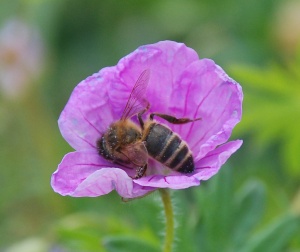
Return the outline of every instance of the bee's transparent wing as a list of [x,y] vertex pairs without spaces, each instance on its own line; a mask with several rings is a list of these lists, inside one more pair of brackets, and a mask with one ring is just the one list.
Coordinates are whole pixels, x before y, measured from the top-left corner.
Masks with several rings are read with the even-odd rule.
[[149,102],[144,98],[148,84],[150,75],[150,71],[151,70],[147,69],[141,73],[132,90],[130,94],[129,98],[122,114],[121,120],[126,120],[124,119],[130,118],[134,115],[138,114],[141,111],[148,107],[149,107]]
[[139,141],[134,143],[124,146],[126,147],[122,147],[121,153],[127,157],[130,161],[133,164],[139,167],[144,166],[148,161],[148,153],[145,145],[144,142]]

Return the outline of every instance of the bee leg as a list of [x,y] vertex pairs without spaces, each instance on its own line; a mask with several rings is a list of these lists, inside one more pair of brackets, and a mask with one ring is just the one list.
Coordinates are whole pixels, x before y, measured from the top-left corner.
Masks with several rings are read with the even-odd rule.
[[199,120],[201,120],[201,118],[192,119],[186,118],[177,118],[169,115],[157,113],[151,113],[150,116],[150,120],[153,120],[154,116],[156,116],[160,117],[173,124],[183,124]]
[[136,171],[136,173],[134,177],[131,178],[135,179],[138,179],[144,176],[145,173],[147,169],[147,164],[146,164],[142,166],[137,168]]
[[142,116],[148,109],[149,111],[150,105],[150,103],[146,101],[144,102],[147,104],[145,108],[141,111],[138,113],[138,119],[142,130],[144,130],[144,122],[142,118]]

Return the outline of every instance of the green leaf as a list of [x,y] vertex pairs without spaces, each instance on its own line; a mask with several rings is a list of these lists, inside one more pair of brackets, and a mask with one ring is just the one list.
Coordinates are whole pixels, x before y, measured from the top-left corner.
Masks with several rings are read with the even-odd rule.
[[272,222],[267,228],[260,232],[255,234],[249,241],[244,248],[238,251],[245,252],[262,252],[260,251],[267,252],[281,252],[289,243],[291,239],[296,233],[299,229],[300,222],[300,218],[291,214],[287,214]]
[[281,157],[288,171],[293,175],[300,176],[299,162],[300,164],[300,157],[296,151],[299,148],[300,136],[298,128],[300,124],[300,117],[298,116],[300,109],[300,82],[299,65],[296,61],[286,67],[273,64],[263,69],[260,69],[248,66],[233,66],[232,71],[233,77],[242,84],[245,96],[243,119],[234,134],[246,134],[253,133],[253,138],[257,144],[264,147],[268,147],[272,144],[277,144],[280,146],[282,155]]
[[295,176],[300,174],[300,157],[299,153],[300,141],[300,134],[298,133],[299,129],[300,122],[299,122],[289,126],[289,136],[283,145],[282,153],[281,154],[284,161],[285,161],[286,167],[290,174]]
[[224,248],[229,246],[232,229],[232,225],[234,216],[233,205],[233,199],[232,172],[226,164],[218,174],[212,179],[209,182],[208,188],[202,188],[198,196],[198,208],[202,212],[203,216],[198,225],[199,232],[203,233],[203,240],[197,239],[199,246],[204,247],[204,251],[225,251]]
[[160,248],[144,240],[137,238],[139,237],[123,236],[110,236],[102,239],[102,243],[105,248],[106,248],[108,252],[123,252],[134,251],[153,252],[159,252]]
[[234,242],[234,246],[238,248],[236,251],[239,251],[243,246],[250,233],[260,221],[262,218],[265,208],[266,193],[265,188],[261,182],[254,180],[249,181],[244,185],[235,198],[235,227],[232,235]]
[[100,241],[99,234],[98,234],[89,230],[84,229],[82,230],[61,230],[60,233],[60,239],[59,243],[66,247],[72,251],[100,251],[104,251],[102,247],[101,246]]

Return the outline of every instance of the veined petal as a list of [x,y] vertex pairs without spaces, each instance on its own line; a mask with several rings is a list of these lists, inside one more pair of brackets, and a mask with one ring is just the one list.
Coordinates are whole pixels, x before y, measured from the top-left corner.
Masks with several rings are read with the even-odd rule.
[[243,94],[240,85],[226,75],[224,71],[211,60],[207,59],[203,59],[193,63],[184,71],[176,82],[170,104],[171,109],[176,113],[177,117],[187,117],[191,119],[201,118],[201,120],[186,124],[180,125],[169,125],[174,131],[179,133],[182,138],[187,141],[196,158],[204,157],[208,152],[214,149],[219,145],[225,143],[229,138],[234,127],[241,120]]
[[140,197],[152,191],[157,188],[152,188],[148,186],[143,187],[139,185],[134,184],[132,178],[129,177],[126,172],[121,169],[115,168],[104,168],[97,171],[90,175],[87,179],[80,183],[71,196],[76,197],[95,197],[103,195],[115,190],[117,191],[119,195],[125,198],[131,198]]
[[134,184],[135,183],[142,186],[150,186],[156,188],[161,188],[180,189],[184,189],[193,186],[197,186],[200,184],[199,180],[198,180],[191,176],[187,176],[182,174],[178,174],[176,175],[170,175],[166,176],[162,175],[155,175],[144,177],[134,180]]
[[227,143],[220,146],[214,150],[208,153],[204,158],[195,161],[195,171],[193,175],[193,177],[199,180],[206,180],[210,178],[218,172],[221,167],[233,153],[237,151],[241,146],[243,142],[242,140],[234,140],[236,141],[231,141]]
[[136,50],[120,60],[117,66],[119,73],[121,83],[117,82],[113,83],[112,87],[109,93],[112,102],[116,108],[115,113],[121,114],[124,108],[133,86],[141,73],[146,69],[150,69],[150,76],[149,83],[146,93],[147,99],[151,105],[149,113],[150,112],[171,113],[169,106],[171,101],[171,97],[174,81],[180,75],[181,71],[191,64],[193,62],[199,60],[197,53],[192,49],[185,46],[184,44],[171,41],[164,41],[154,44],[141,46]]
[[62,134],[66,141],[76,150],[81,150],[96,149],[96,142],[103,133],[108,127],[111,122],[117,119],[112,112],[112,105],[108,96],[108,92],[111,83],[115,81],[114,78],[115,74],[114,67],[103,68],[100,72],[89,77],[80,83],[78,85],[73,91],[67,104],[62,112],[58,121],[59,127]]
[[91,152],[72,152],[67,154],[59,165],[57,171],[52,175],[51,184],[54,190],[54,191],[62,195],[67,195],[75,197],[94,197],[106,194],[115,189],[122,196],[128,198],[139,197],[154,189],[149,187],[144,187],[134,184],[132,179],[128,176],[123,167],[108,162],[102,158],[97,153]]
[[63,195],[71,195],[81,182],[89,176],[96,171],[109,165],[108,162],[101,158],[97,153],[91,152],[72,152],[65,155],[62,161],[59,165],[57,169],[52,176],[51,182],[52,188],[53,186],[54,191]]

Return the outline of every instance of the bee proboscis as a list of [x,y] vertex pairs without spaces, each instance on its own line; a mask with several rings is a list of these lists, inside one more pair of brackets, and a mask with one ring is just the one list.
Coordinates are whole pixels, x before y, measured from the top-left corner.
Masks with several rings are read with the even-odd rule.
[[[155,115],[173,124],[183,124],[202,119],[177,118],[170,115],[158,113],[151,113],[148,120],[144,122],[141,116],[150,109],[150,104],[144,97],[148,85],[150,74],[150,70],[146,68],[141,74],[135,84],[131,92],[121,117],[118,121],[112,123],[104,134],[98,139],[97,144],[98,153],[106,159],[124,165],[130,165],[136,167],[135,175],[131,178],[137,179],[143,177],[148,167],[148,160],[149,156],[171,169],[183,173],[190,173],[194,171],[194,162],[192,154],[186,142],[181,139],[179,135],[173,132],[169,127],[153,120]],[[136,114],[140,125],[135,124],[131,119]]]

